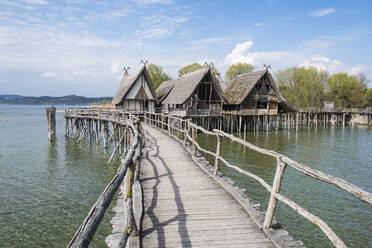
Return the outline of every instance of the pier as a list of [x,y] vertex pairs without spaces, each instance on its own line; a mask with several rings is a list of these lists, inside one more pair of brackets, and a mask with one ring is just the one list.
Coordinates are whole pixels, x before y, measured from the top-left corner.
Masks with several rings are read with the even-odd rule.
[[[146,112],[137,112],[133,113],[117,110],[66,109],[66,137],[73,139],[77,142],[102,142],[105,147],[112,141],[114,149],[112,154],[118,153],[122,161],[117,173],[98,199],[70,242],[69,247],[87,247],[115,194],[120,187],[118,200],[115,208],[116,214],[112,221],[113,233],[105,239],[109,247],[188,247],[195,246],[206,247],[210,246],[227,247],[303,247],[302,241],[294,241],[275,219],[276,204],[280,201],[320,228],[323,232],[336,247],[347,247],[344,243],[330,227],[321,219],[280,193],[280,188],[285,168],[289,166],[310,177],[340,188],[372,206],[372,195],[356,186],[341,179],[310,168],[281,154],[258,147],[219,129],[208,130],[194,123],[189,119],[184,119],[173,116]],[[272,183],[266,182],[256,175],[242,169],[225,160],[220,153],[222,138],[228,139],[247,148],[274,158],[276,162],[276,173]],[[259,205],[252,203],[242,190],[235,186],[233,182],[220,173],[220,166],[226,166],[257,181],[271,194],[266,212],[261,212]],[[214,136],[217,141],[216,149],[212,151],[207,150],[199,145],[196,137],[199,133]],[[214,158],[212,164],[205,159],[206,153]]]

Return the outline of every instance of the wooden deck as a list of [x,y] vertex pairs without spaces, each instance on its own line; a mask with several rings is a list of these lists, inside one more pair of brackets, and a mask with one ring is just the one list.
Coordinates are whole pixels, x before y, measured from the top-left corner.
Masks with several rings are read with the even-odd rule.
[[270,241],[236,201],[209,176],[201,170],[181,144],[161,131],[144,124],[145,136],[145,145],[141,167],[140,179],[143,187],[145,212],[143,220],[141,237],[142,247],[273,247]]

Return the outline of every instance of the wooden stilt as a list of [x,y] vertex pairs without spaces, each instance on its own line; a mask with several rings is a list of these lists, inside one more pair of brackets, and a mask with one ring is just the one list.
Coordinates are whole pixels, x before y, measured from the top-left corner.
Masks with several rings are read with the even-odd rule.
[[53,140],[56,136],[56,108],[53,106],[49,107],[48,107],[44,110],[46,110],[47,119],[48,123],[48,137],[49,141]]

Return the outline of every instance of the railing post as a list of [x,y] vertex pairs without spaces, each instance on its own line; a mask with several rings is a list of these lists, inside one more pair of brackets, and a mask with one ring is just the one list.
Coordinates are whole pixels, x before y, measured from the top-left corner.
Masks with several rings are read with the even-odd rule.
[[195,138],[195,129],[194,127],[190,127],[192,128],[192,155],[194,156],[196,155],[196,151]]
[[170,125],[171,121],[171,117],[168,117],[168,133],[171,134],[171,123]]
[[216,152],[215,163],[214,168],[215,166],[214,172],[214,176],[218,175],[219,169],[219,158],[220,154],[221,140],[222,140],[220,135],[216,134],[217,140],[217,145]]
[[265,218],[263,228],[267,229],[270,228],[275,212],[277,201],[277,200],[274,195],[274,193],[279,193],[282,179],[286,165],[283,161],[282,163],[281,157],[277,157],[277,167],[273,183],[273,185],[269,202],[267,209]]
[[184,142],[183,146],[186,147],[187,141],[187,137],[189,133],[190,129],[190,124],[188,120],[186,126],[187,124],[187,132],[185,134]]

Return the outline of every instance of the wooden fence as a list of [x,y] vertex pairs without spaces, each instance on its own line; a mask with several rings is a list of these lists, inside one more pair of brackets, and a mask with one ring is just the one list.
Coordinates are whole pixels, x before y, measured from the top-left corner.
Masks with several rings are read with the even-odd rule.
[[[142,199],[142,191],[139,179],[139,174],[142,144],[142,137],[140,123],[137,117],[130,113],[117,111],[80,109],[68,109],[65,111],[66,125],[66,136],[74,138],[79,142],[88,134],[89,141],[94,138],[99,139],[99,129],[97,124],[95,129],[89,124],[82,127],[77,125],[74,130],[74,125],[69,125],[69,120],[91,120],[101,121],[104,123],[110,122],[116,125],[112,133],[112,137],[117,137],[114,151],[109,161],[110,162],[119,145],[125,138],[127,142],[126,147],[122,156],[122,162],[116,174],[101,194],[76,232],[69,244],[68,247],[88,247],[101,221],[117,190],[124,181],[124,210],[126,218],[123,235],[119,243],[119,247],[139,247],[139,234],[141,217],[143,212]],[[104,124],[103,133],[103,140],[109,141],[106,127]],[[117,134],[116,130],[120,130],[120,128],[126,128],[120,138]]]
[[[218,174],[221,162],[226,166],[240,173],[250,177],[258,182],[270,193],[270,197],[264,221],[260,227],[264,229],[270,229],[278,200],[290,207],[309,221],[318,226],[334,245],[339,248],[347,247],[344,243],[325,222],[302,207],[295,202],[280,194],[280,188],[284,173],[285,168],[289,166],[312,178],[331,184],[351,194],[357,198],[371,205],[372,205],[372,194],[369,193],[346,181],[341,179],[310,168],[287,157],[276,152],[258,147],[250,143],[225,132],[216,129],[209,131],[193,123],[189,120],[167,115],[145,112],[142,117],[146,122],[163,130],[167,130],[169,134],[182,141],[185,147],[190,141],[192,149],[192,154],[196,156],[197,150],[215,157],[214,166],[214,175]],[[275,158],[277,167],[272,186],[258,176],[229,163],[227,160],[222,157],[220,151],[223,137],[227,138],[243,146],[262,154]],[[201,147],[198,143],[196,137],[198,132],[217,137],[217,142],[216,151],[212,152]]]

